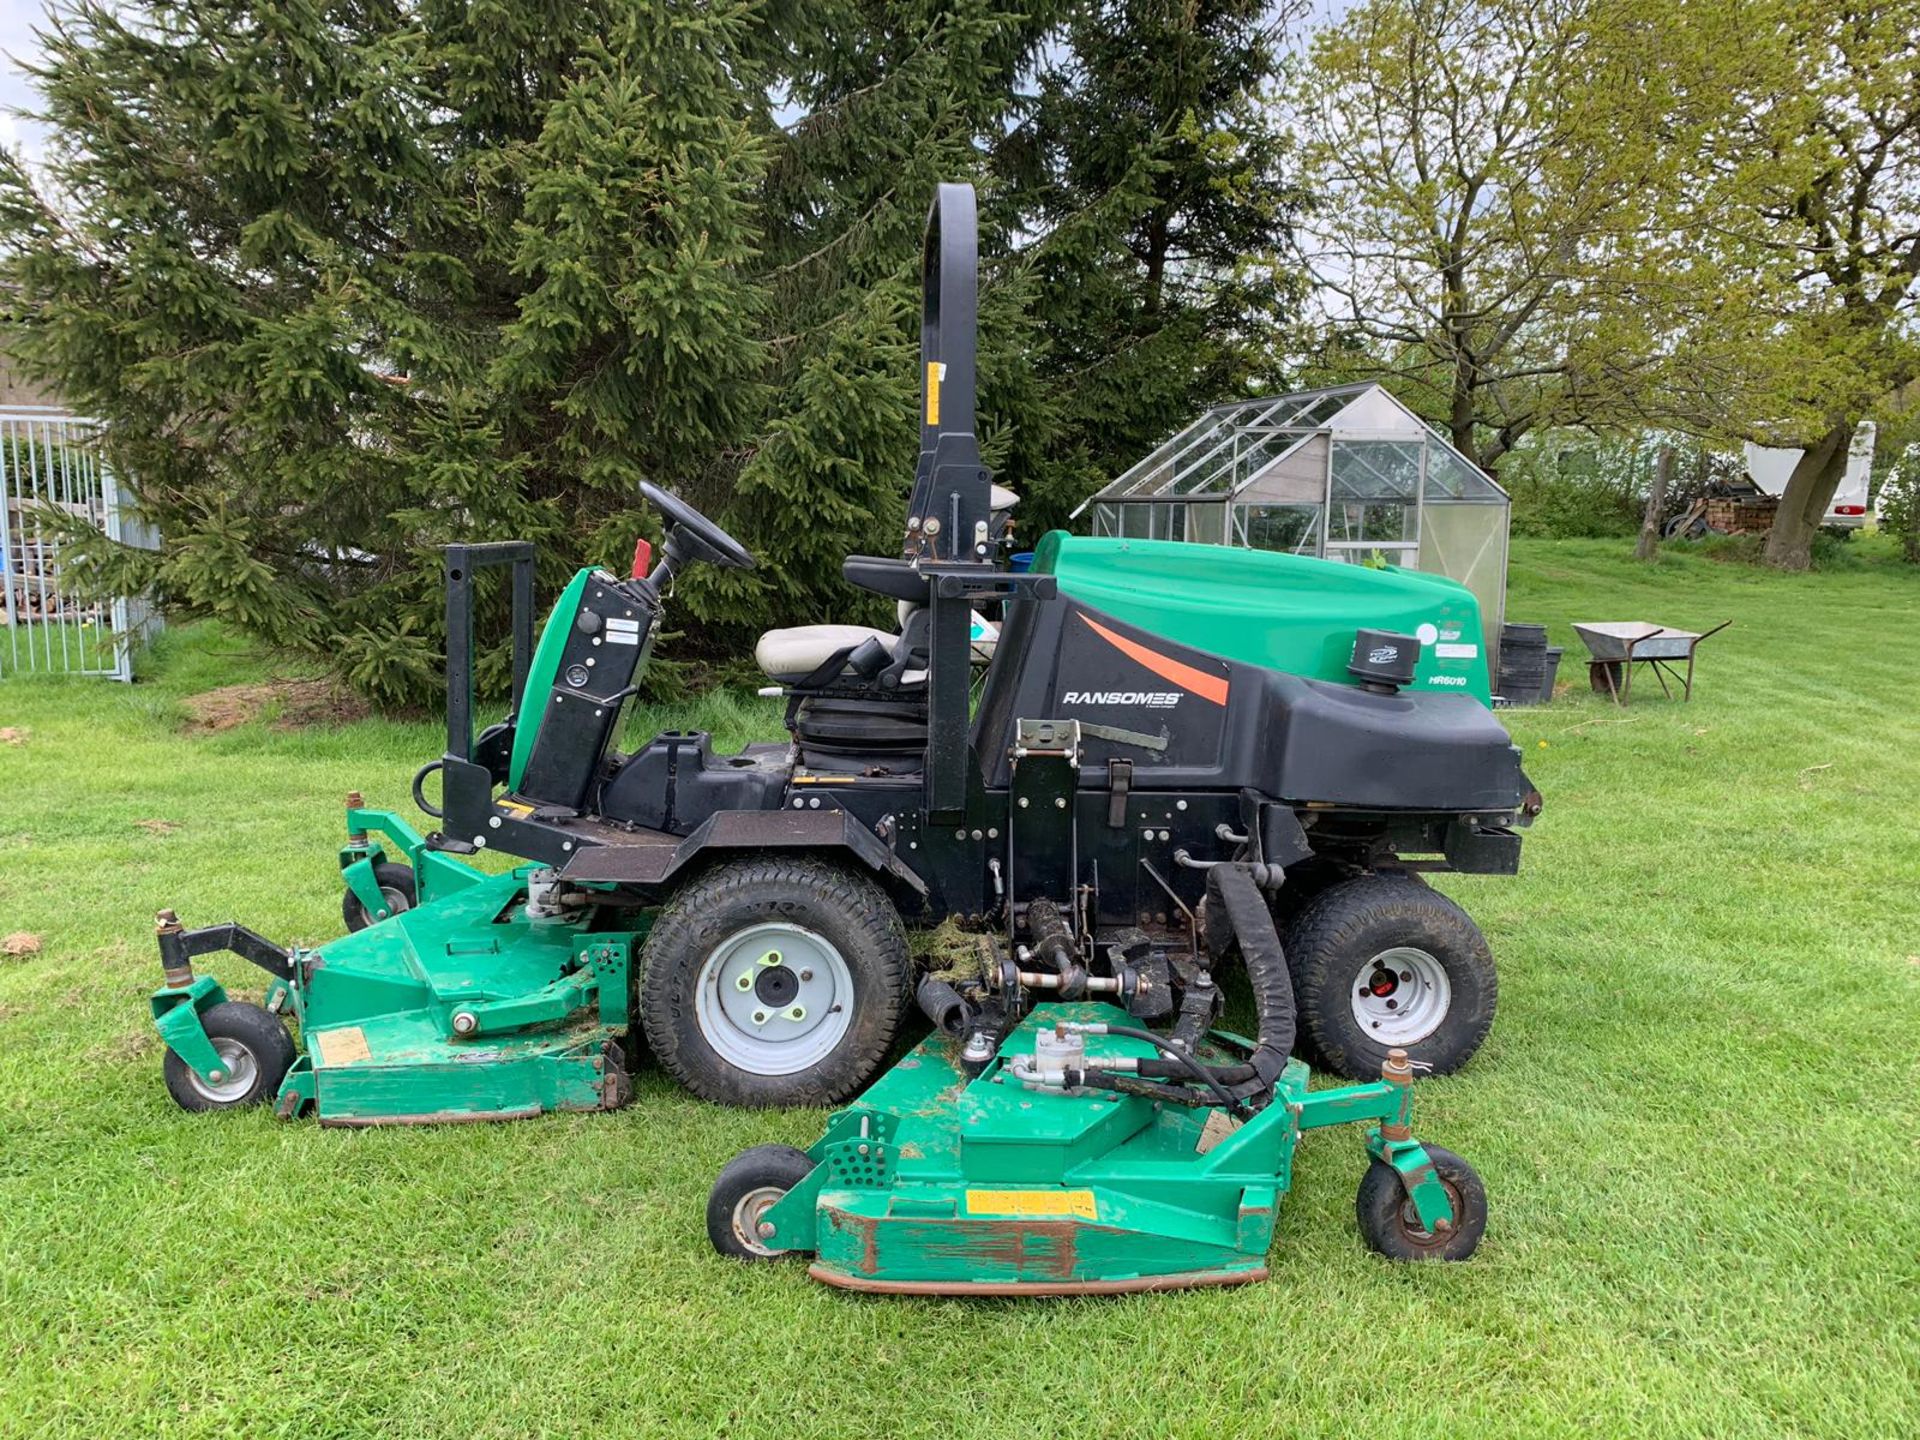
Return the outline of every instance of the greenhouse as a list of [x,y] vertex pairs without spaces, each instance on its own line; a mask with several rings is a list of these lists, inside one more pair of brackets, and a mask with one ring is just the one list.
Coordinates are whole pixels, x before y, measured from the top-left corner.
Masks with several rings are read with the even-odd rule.
[[1076,519],[1090,512],[1092,534],[1237,545],[1371,565],[1393,565],[1454,578],[1477,594],[1489,657],[1495,653],[1504,613],[1509,514],[1508,495],[1433,428],[1374,382],[1218,405],[1178,432],[1075,511]]

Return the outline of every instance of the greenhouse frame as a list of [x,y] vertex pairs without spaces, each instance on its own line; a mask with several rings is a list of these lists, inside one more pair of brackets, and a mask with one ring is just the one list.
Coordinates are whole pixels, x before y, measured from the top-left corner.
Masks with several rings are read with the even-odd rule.
[[1391,565],[1449,577],[1467,586],[1478,597],[1488,657],[1495,657],[1504,614],[1510,507],[1508,496],[1495,482],[1378,383],[1361,383],[1224,404],[1207,411],[1079,507],[1073,516],[1089,515],[1094,535],[1237,545],[1371,565]]

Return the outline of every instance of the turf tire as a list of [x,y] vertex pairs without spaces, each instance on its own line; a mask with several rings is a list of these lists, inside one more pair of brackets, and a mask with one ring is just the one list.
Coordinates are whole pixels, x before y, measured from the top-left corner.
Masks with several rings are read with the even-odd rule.
[[[644,1036],[659,1062],[688,1090],[709,1101],[743,1107],[831,1106],[859,1093],[887,1054],[911,1002],[913,969],[904,927],[891,900],[872,880],[825,860],[805,855],[728,861],[704,872],[676,893],[658,915],[642,951],[639,1008]],[[711,953],[738,931],[773,920],[804,926],[832,942],[851,973],[854,1007],[848,1028],[833,1050],[812,1066],[784,1075],[755,1074],[728,1063],[704,1038],[697,1018],[696,989],[701,968]]]
[[1406,1048],[1412,1059],[1439,1075],[1456,1071],[1476,1052],[1490,1030],[1497,1003],[1497,975],[1490,949],[1473,920],[1454,902],[1409,876],[1374,873],[1328,887],[1305,905],[1288,928],[1284,942],[1294,986],[1300,1026],[1312,1054],[1335,1074],[1359,1081],[1376,1080],[1390,1047],[1371,1037],[1354,1014],[1350,998],[1376,955],[1400,945],[1423,949],[1444,968],[1451,993],[1448,1009],[1436,1030]]
[[201,1015],[201,1024],[210,1041],[226,1040],[245,1048],[255,1067],[254,1077],[244,1091],[228,1099],[210,1094],[189,1066],[170,1047],[163,1057],[163,1078],[169,1094],[184,1111],[201,1112],[241,1108],[273,1099],[296,1057],[295,1044],[281,1020],[262,1007],[248,1002],[227,1001],[210,1007]]
[[1456,1219],[1452,1229],[1439,1235],[1421,1229],[1395,1168],[1376,1159],[1368,1167],[1356,1195],[1356,1216],[1363,1239],[1376,1252],[1396,1261],[1465,1260],[1478,1248],[1487,1224],[1487,1198],[1483,1183],[1470,1165],[1451,1151],[1429,1145],[1424,1147],[1442,1184],[1447,1188]]

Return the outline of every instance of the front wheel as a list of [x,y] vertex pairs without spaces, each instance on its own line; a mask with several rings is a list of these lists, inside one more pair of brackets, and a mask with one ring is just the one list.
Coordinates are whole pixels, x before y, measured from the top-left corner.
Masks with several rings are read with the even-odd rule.
[[1302,1025],[1327,1067],[1350,1080],[1376,1080],[1390,1049],[1401,1048],[1436,1075],[1456,1071],[1476,1051],[1490,1030],[1497,1002],[1497,974],[1488,945],[1475,923],[1450,899],[1406,877],[1377,874],[1331,886],[1307,904],[1289,928],[1285,944]]
[[1397,1261],[1439,1260],[1458,1261],[1467,1259],[1478,1248],[1487,1224],[1487,1199],[1484,1185],[1472,1167],[1455,1153],[1432,1145],[1424,1147],[1453,1212],[1453,1226],[1441,1232],[1429,1231],[1423,1225],[1396,1169],[1375,1159],[1364,1175],[1356,1197],[1356,1213],[1361,1234],[1372,1250]]
[[814,856],[778,856],[725,862],[689,882],[659,914],[642,953],[639,1005],[645,1038],[662,1065],[692,1092],[708,1100],[739,1106],[833,1105],[863,1088],[889,1050],[910,1001],[912,966],[903,925],[892,902],[872,880]]
[[374,865],[374,878],[384,901],[384,914],[377,917],[370,916],[364,904],[350,888],[344,893],[342,904],[343,920],[350,932],[361,931],[377,921],[413,908],[417,903],[417,885],[414,871],[405,864],[383,862]]
[[793,1252],[771,1245],[760,1232],[764,1214],[812,1171],[814,1162],[805,1152],[790,1146],[771,1144],[758,1146],[740,1153],[722,1169],[710,1192],[707,1209],[707,1227],[711,1243],[719,1253],[750,1262],[776,1259]]
[[163,1059],[163,1078],[170,1095],[183,1110],[198,1112],[238,1108],[269,1100],[276,1095],[296,1056],[293,1040],[280,1020],[262,1007],[246,1002],[227,1001],[210,1007],[200,1016],[202,1027],[224,1065],[220,1080],[205,1079],[169,1048]]

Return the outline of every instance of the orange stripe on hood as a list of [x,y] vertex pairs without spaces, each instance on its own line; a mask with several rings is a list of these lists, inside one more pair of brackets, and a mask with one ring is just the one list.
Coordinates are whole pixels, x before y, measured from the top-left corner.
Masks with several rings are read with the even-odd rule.
[[1121,652],[1158,676],[1212,703],[1225,706],[1229,690],[1228,681],[1162,655],[1103,626],[1082,612],[1080,617],[1096,633]]

